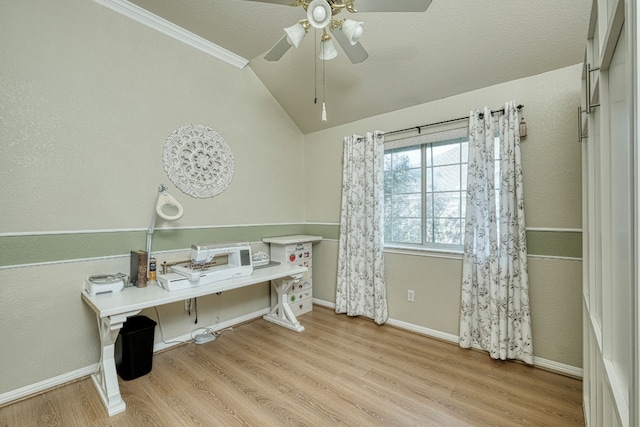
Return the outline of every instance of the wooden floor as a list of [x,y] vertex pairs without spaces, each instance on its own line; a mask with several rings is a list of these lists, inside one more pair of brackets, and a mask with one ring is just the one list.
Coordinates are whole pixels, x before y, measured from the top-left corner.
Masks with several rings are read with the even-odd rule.
[[202,345],[188,344],[154,355],[152,373],[131,381],[120,381],[121,391],[127,405],[126,412],[108,418],[90,378],[85,379],[11,405],[0,408],[0,426],[396,426],[583,426],[581,381],[512,362],[495,361],[485,354],[387,326],[379,326],[368,320],[337,315],[332,311],[316,306],[313,311],[299,318],[307,330],[297,333],[259,319],[223,333],[216,341]]

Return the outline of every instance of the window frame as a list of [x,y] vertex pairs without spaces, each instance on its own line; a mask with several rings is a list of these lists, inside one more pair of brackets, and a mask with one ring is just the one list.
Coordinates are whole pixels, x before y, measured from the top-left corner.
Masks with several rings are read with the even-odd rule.
[[[468,125],[462,126],[458,123],[429,133],[421,133],[407,137],[385,141],[385,156],[391,152],[407,148],[420,148],[420,188],[419,192],[421,200],[420,205],[420,227],[421,243],[410,243],[390,241],[385,240],[384,248],[394,250],[459,254],[463,253],[465,219],[463,215],[466,208],[466,176],[464,176],[468,162],[468,145]],[[460,221],[460,244],[440,243],[428,242],[427,236],[428,230],[427,220],[434,222],[438,219],[435,215],[429,216],[427,210],[428,198],[440,193],[444,194],[457,192],[461,202],[458,207],[458,217],[450,217],[449,219],[455,219]],[[433,173],[438,167],[458,165],[459,169],[458,189],[443,191],[428,191],[427,184],[427,172]],[[458,144],[460,152],[458,156],[457,162],[437,165],[428,162],[427,151],[435,146],[445,146],[450,144]],[[385,211],[385,235],[387,230],[387,215]],[[467,149],[462,148],[466,141]],[[385,193],[385,200],[389,193]],[[447,219],[443,217],[439,219]]]

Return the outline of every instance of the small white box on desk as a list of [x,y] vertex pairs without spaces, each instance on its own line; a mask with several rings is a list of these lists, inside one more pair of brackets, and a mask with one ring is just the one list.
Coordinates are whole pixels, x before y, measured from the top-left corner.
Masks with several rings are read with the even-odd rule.
[[158,285],[162,288],[168,291],[176,291],[181,290],[188,289],[192,287],[192,282],[188,280],[188,278],[183,275],[175,273],[168,273],[166,274],[161,274],[157,276]]
[[115,274],[103,274],[93,275],[85,279],[85,291],[91,296],[96,296],[97,294],[110,293],[117,293],[122,292],[128,280],[127,276],[122,273]]

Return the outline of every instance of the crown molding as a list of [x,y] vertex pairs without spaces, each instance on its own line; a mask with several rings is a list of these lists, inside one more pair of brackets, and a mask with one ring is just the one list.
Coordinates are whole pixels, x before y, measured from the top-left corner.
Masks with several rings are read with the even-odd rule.
[[175,39],[238,68],[242,69],[248,64],[248,60],[209,41],[174,24],[144,9],[125,0],[92,0],[97,3],[145,25],[151,28]]

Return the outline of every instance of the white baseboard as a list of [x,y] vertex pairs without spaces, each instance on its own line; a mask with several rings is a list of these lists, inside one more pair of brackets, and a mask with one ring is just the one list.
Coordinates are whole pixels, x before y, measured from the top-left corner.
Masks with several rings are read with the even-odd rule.
[[[455,344],[459,344],[459,336],[431,329],[391,318],[385,323],[391,326],[406,330],[426,336]],[[582,379],[583,373],[582,368],[575,367],[550,360],[534,356],[534,366],[546,370],[580,379]],[[313,299],[313,303],[331,309],[335,309],[335,303],[330,302],[317,299]],[[483,350],[478,347],[477,350]]]
[[409,331],[455,344],[457,345],[459,341],[459,337],[448,333],[439,331],[416,325],[398,320],[389,318],[386,323],[392,326]]
[[335,303],[329,302],[327,301],[314,298],[313,300],[313,304],[316,305],[317,305],[334,310],[335,308]]
[[6,393],[0,394],[0,406],[35,395],[60,385],[75,381],[81,378],[88,376],[97,371],[98,367],[98,363],[70,372],[33,384]]
[[534,356],[534,366],[543,369],[553,372],[562,374],[579,379],[583,379],[583,369],[569,365],[564,364],[554,361]]

